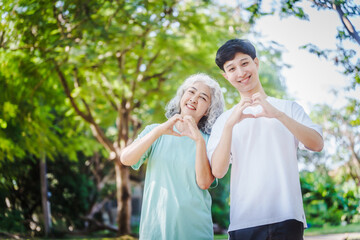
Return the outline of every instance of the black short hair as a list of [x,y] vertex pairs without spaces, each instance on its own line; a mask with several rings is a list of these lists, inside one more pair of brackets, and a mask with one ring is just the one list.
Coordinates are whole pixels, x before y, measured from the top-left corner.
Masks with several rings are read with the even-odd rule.
[[254,46],[250,41],[243,39],[233,39],[229,40],[219,48],[217,52],[215,61],[219,68],[224,71],[223,67],[225,63],[226,62],[230,60],[234,59],[236,53],[240,52],[248,55],[253,59],[257,58],[256,57],[256,51]]

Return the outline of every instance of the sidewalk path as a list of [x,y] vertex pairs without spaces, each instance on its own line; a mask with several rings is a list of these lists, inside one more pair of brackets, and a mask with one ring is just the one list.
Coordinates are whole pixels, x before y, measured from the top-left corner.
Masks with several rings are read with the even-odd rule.
[[343,233],[341,234],[332,234],[326,235],[310,236],[306,236],[305,235],[304,240],[360,240],[360,233]]

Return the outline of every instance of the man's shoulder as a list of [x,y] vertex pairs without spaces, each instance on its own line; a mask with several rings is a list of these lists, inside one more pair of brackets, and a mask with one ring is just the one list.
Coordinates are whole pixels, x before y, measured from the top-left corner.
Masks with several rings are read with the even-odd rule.
[[285,104],[291,104],[295,101],[289,99],[277,98],[269,96],[268,96],[267,100],[272,103]]
[[230,116],[233,111],[235,107],[234,105],[233,107],[225,111],[218,117],[216,122],[226,121],[229,116]]
[[294,107],[300,107],[300,106],[296,101],[289,99],[284,99],[272,97],[268,96],[267,101],[268,99],[268,102],[275,106],[279,108],[290,108],[290,109]]

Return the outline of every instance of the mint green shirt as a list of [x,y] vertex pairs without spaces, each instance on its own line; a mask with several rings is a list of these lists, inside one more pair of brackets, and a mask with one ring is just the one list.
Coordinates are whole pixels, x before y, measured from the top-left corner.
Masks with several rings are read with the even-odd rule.
[[[141,215],[139,235],[141,240],[177,240],[184,240],[213,239],[213,226],[211,214],[211,198],[208,191],[200,189],[196,183],[195,168],[195,160],[196,146],[194,141],[188,137],[178,137],[170,135],[163,135],[157,139],[132,168],[136,170],[148,159],[146,173]],[[144,136],[159,124],[148,125],[140,134],[138,139]],[[207,143],[209,135],[202,134]]]

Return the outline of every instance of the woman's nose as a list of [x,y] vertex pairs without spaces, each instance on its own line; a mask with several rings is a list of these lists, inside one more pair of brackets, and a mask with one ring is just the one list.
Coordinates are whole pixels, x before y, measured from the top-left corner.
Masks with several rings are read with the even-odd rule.
[[190,101],[196,103],[197,101],[197,96],[194,96],[190,98]]

